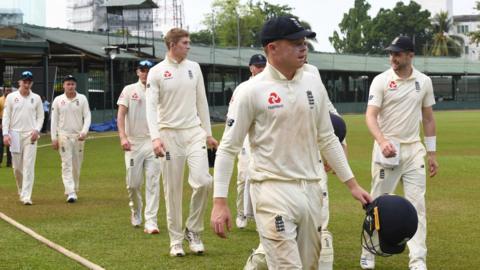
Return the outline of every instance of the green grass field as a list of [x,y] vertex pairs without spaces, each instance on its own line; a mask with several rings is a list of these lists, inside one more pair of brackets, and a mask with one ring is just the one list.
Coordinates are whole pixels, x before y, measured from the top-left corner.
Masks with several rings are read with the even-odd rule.
[[[203,238],[207,251],[203,257],[190,254],[182,258],[172,258],[168,257],[169,243],[165,219],[165,205],[162,198],[160,205],[159,221],[160,235],[144,235],[143,229],[133,229],[128,221],[130,213],[125,185],[123,155],[115,134],[90,134],[93,136],[113,135],[87,141],[78,202],[74,204],[66,204],[60,174],[60,156],[48,146],[40,147],[37,154],[36,176],[33,194],[34,206],[24,206],[19,202],[12,170],[4,167],[0,168],[0,211],[49,239],[108,269],[242,269],[251,249],[257,246],[258,239],[253,222],[244,230],[233,229],[227,240],[216,237],[209,227],[210,205],[205,220],[205,230]],[[455,112],[436,112],[438,143],[439,176],[428,180],[427,191],[429,270],[480,269],[480,218],[478,208],[480,204],[480,111],[459,111]],[[335,269],[359,269],[360,235],[363,212],[360,206],[336,178],[331,175],[330,180],[331,208],[330,229],[334,235]],[[83,269],[80,265],[43,245],[0,219],[0,269]],[[370,157],[372,141],[366,128],[363,115],[347,115],[349,155],[350,163],[360,183],[367,189],[370,185]],[[408,257],[406,253],[401,255],[377,259],[377,269],[402,270],[407,268]],[[184,218],[186,218],[191,191],[185,179],[184,207]],[[229,202],[233,208],[235,199],[235,180],[231,180]],[[214,128],[214,136],[220,140],[223,127],[219,125]],[[46,145],[50,141],[45,135],[38,145]]]

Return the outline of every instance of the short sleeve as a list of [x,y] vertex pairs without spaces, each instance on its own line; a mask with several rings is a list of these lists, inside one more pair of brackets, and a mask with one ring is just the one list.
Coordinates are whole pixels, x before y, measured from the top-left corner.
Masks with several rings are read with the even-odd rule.
[[368,101],[368,105],[372,105],[377,107],[381,107],[383,102],[385,84],[383,79],[381,78],[384,76],[376,76],[372,82],[371,86],[370,87]]
[[435,104],[435,100],[434,96],[433,87],[432,83],[431,78],[427,77],[429,78],[427,79],[424,87],[425,91],[425,93],[424,97],[422,101],[422,107],[430,107],[434,105]]
[[117,104],[118,105],[122,105],[128,108],[129,106],[129,101],[127,91],[128,91],[128,87],[125,87],[122,91],[118,99]]

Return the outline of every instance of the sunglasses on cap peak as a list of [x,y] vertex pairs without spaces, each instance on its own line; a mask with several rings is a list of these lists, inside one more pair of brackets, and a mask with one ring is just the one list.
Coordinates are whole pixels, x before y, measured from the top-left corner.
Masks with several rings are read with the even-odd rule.
[[23,71],[21,74],[21,76],[20,80],[33,80],[33,74],[32,72],[27,70],[28,71]]
[[153,65],[153,63],[151,61],[147,60],[143,60],[139,62],[138,67],[139,68],[146,68],[148,69],[152,67]]

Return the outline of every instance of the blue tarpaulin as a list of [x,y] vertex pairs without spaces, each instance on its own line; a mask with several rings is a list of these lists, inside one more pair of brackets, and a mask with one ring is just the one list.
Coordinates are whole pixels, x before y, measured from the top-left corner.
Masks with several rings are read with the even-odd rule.
[[90,131],[102,132],[113,131],[117,131],[117,122],[115,118],[114,119],[101,123],[97,123],[91,124],[90,129]]

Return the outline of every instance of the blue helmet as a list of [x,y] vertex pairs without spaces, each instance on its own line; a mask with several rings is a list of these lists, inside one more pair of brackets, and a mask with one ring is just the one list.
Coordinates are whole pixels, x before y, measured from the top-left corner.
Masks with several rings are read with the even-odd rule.
[[333,128],[334,128],[334,132],[337,137],[338,137],[340,142],[342,142],[346,136],[347,131],[346,124],[342,117],[332,113],[329,113]]
[[381,256],[389,256],[401,253],[405,250],[406,242],[414,236],[417,230],[418,222],[418,218],[417,213],[413,205],[403,197],[395,195],[384,194],[376,199],[371,203],[366,206],[366,216],[363,223],[362,238],[362,246],[373,254]]

